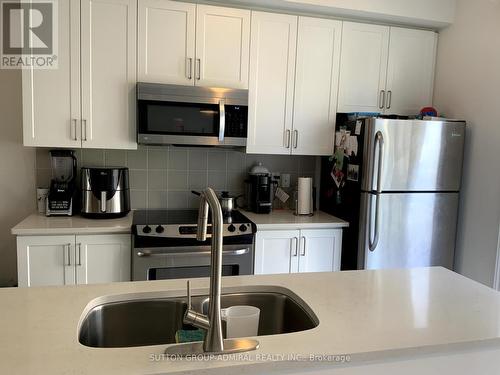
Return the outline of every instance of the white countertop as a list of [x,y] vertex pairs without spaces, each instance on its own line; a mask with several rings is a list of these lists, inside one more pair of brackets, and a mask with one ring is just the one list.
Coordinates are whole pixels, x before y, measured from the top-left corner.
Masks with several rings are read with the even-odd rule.
[[131,211],[126,217],[114,219],[89,219],[77,215],[69,217],[63,217],[55,216],[49,217],[39,214],[32,214],[10,230],[13,235],[40,235],[91,234],[111,234],[122,233],[126,234],[131,232],[132,220],[133,214]]
[[298,216],[294,215],[292,210],[274,210],[269,214],[258,214],[247,211],[243,211],[241,212],[257,225],[257,230],[282,230],[287,229],[291,230],[298,229],[327,229],[348,227],[349,223],[345,221],[321,211],[315,211],[313,216]]
[[[223,278],[223,287],[225,291],[240,287],[273,285],[287,288],[303,299],[317,315],[319,326],[311,330],[281,335],[259,336],[260,348],[241,359],[198,361],[151,360],[152,355],[160,357],[167,345],[126,348],[89,348],[79,344],[77,334],[79,321],[86,306],[97,297],[128,293],[150,292],[159,297],[185,296],[185,280],[177,280],[121,283],[83,286],[0,289],[0,374],[121,374],[195,372],[200,369],[202,374],[268,374],[275,370],[311,370],[334,366],[335,363],[283,361],[272,355],[347,354],[351,357],[348,366],[363,364],[373,360],[382,361],[396,360],[404,355],[414,358],[431,353],[446,354],[457,352],[500,347],[500,293],[443,268],[417,268],[419,269],[229,277]],[[194,295],[207,292],[208,279],[193,279],[192,284]]]

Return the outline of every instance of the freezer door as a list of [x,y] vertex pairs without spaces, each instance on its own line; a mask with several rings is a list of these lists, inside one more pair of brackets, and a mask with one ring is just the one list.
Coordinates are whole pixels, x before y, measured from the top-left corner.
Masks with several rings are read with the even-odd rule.
[[376,191],[379,174],[381,177],[379,187],[381,191],[458,191],[460,187],[462,168],[465,131],[465,122],[371,119],[367,123],[364,147],[362,190],[367,191]]
[[[361,197],[360,217],[360,238],[358,252],[358,269],[365,269],[404,268],[426,266],[442,266],[452,269],[454,255],[458,208],[459,193],[396,193],[378,194],[363,193]],[[378,211],[376,207],[377,196],[379,200]],[[378,229],[375,222],[378,214]],[[378,234],[378,241],[374,240]]]

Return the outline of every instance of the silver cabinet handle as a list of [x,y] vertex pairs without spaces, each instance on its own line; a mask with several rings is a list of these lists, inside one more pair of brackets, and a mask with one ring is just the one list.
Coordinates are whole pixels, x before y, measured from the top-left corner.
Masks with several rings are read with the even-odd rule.
[[70,131],[70,138],[72,138],[72,140],[77,141],[77,119],[73,119],[71,120]]
[[299,241],[297,237],[292,237],[290,243],[292,255],[294,257],[298,256],[298,241]]
[[386,108],[389,109],[391,108],[392,96],[392,91],[390,90],[388,91],[387,92],[387,99]]
[[195,79],[200,80],[201,78],[201,60],[199,57],[197,60],[196,58],[197,66],[197,70],[196,68],[197,72],[197,78]]
[[78,246],[78,261],[77,266],[81,266],[82,265],[81,258],[81,243],[80,243],[76,246]]
[[384,108],[385,98],[385,90],[381,90],[379,96],[379,108],[382,109]]
[[71,266],[71,243],[67,243],[69,244],[65,245],[66,249],[67,262],[66,264],[67,266]]
[[186,75],[189,80],[193,79],[192,78],[192,60],[193,60],[190,56],[188,59],[187,57],[186,71],[187,69]]
[[287,129],[284,134],[285,139],[284,140],[285,146],[286,148],[290,148],[291,138],[291,133],[290,129]]
[[220,99],[219,104],[219,113],[220,117],[219,126],[219,139],[218,137],[219,142],[223,142],[224,141],[225,129],[225,101],[224,99]]
[[[378,161],[377,180],[376,191],[375,216],[374,231],[374,236],[373,241],[371,237],[372,231],[371,199],[370,197],[370,214],[368,230],[369,230],[368,236],[369,238],[369,250],[374,251],[378,245],[379,237],[379,230],[380,212],[379,208],[380,204],[380,196],[382,189],[381,189],[383,165],[384,149],[384,139],[383,135],[381,131],[377,131],[375,138],[375,146],[373,152],[373,160],[375,160],[376,146],[378,142],[379,146]],[[374,161],[372,172],[372,184],[371,188],[373,188],[373,179],[375,175],[374,167],[376,166]]]
[[81,132],[82,132],[81,136],[83,141],[87,141],[87,121],[86,119],[82,119],[81,122],[82,126],[81,127]]
[[307,237],[303,236],[300,238],[303,239],[303,244],[302,251],[300,255],[303,256],[307,255],[306,254],[306,238]]
[[294,130],[294,148],[297,149],[298,143],[298,130]]

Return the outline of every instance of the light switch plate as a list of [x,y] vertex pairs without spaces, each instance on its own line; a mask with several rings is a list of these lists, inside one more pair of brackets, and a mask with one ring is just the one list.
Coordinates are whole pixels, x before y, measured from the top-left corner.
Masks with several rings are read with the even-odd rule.
[[289,188],[290,186],[290,174],[282,174],[281,177],[281,187],[285,188]]

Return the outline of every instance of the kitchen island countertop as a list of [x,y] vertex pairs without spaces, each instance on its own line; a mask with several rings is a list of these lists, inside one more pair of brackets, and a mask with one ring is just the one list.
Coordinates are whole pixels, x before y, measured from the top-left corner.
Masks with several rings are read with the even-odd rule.
[[[0,374],[108,374],[175,373],[231,374],[237,373],[260,374],[289,370],[305,372],[338,365],[332,362],[290,360],[294,355],[325,354],[348,355],[350,367],[372,361],[390,361],[402,355],[417,357],[423,353],[435,355],[474,348],[478,346],[500,349],[500,297],[497,292],[443,268],[395,270],[227,277],[223,278],[223,288],[227,290],[254,285],[287,288],[305,301],[318,317],[320,323],[316,328],[296,333],[258,337],[260,348],[239,359],[199,361],[164,360],[161,356],[167,345],[124,348],[91,348],[79,344],[77,334],[83,311],[114,295],[129,294],[118,298],[129,298],[140,293],[153,293],[156,297],[185,296],[185,280],[174,280],[57,287],[0,289]],[[207,292],[208,279],[192,279],[193,295]]]

